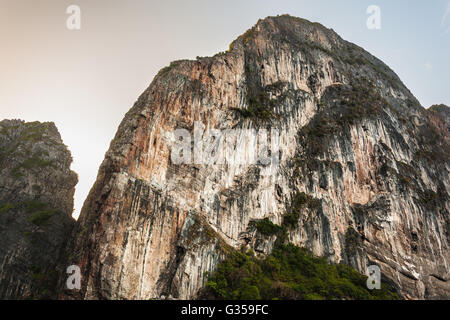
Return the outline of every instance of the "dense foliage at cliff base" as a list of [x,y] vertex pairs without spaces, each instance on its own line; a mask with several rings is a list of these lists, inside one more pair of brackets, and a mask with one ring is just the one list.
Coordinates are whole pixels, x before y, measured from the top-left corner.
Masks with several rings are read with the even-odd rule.
[[310,300],[335,299],[354,300],[395,300],[400,298],[394,289],[383,283],[380,290],[369,290],[366,283],[368,278],[345,264],[329,264],[325,258],[315,256],[306,249],[289,244],[290,245],[278,245],[270,255],[261,259],[255,256],[254,251],[233,251],[218,267],[216,272],[209,277],[209,281],[201,295],[201,299],[236,299],[253,300],[294,299],[299,300],[303,299]]

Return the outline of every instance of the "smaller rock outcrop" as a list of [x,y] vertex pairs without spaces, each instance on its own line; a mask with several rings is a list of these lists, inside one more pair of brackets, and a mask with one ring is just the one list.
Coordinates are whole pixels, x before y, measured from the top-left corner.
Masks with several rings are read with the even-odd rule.
[[70,170],[72,159],[71,154],[63,143],[55,124],[51,122],[33,122],[27,123],[21,120],[2,120],[0,124],[0,282],[0,299],[31,299],[54,298],[57,278],[56,268],[61,250],[75,222],[72,217],[75,186],[78,180],[76,173]]

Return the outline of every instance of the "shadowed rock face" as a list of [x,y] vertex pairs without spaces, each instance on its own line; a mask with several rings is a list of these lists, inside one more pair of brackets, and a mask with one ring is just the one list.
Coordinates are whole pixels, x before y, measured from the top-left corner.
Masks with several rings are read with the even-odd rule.
[[72,161],[70,153],[62,141],[57,129],[53,123],[26,122],[19,120],[2,120],[0,124],[0,282],[0,299],[21,299],[52,298],[56,297],[57,273],[55,269],[65,242],[70,234],[74,221],[71,216],[73,209],[73,196],[78,176],[69,168]]
[[[343,40],[334,32],[318,24],[287,16],[263,19],[231,44],[229,52],[193,61],[177,61],[161,71],[124,118],[100,168],[97,179],[86,201],[67,250],[67,263],[80,265],[82,276],[82,290],[61,293],[62,298],[106,299],[193,298],[204,284],[207,272],[211,272],[230,249],[246,245],[262,255],[271,252],[275,238],[254,230],[252,221],[267,218],[279,225],[286,213],[298,210],[286,241],[306,247],[334,262],[347,262],[363,273],[370,264],[379,264],[384,278],[395,284],[405,298],[449,298],[449,233],[449,155],[448,132],[439,129],[448,126],[448,119],[423,108],[395,74],[383,63],[359,47]],[[176,165],[171,160],[171,149],[175,143],[172,133],[177,128],[193,129],[195,120],[210,128],[224,130],[234,128],[259,129],[276,128],[280,133],[280,165],[272,175],[265,174],[262,164],[225,165]],[[310,200],[297,209],[292,200],[300,193],[306,194]],[[237,156],[244,159],[251,157],[253,150],[244,147]]]

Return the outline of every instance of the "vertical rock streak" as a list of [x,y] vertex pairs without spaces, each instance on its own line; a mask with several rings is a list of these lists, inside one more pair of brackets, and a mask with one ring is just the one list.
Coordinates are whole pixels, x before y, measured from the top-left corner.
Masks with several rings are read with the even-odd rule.
[[[379,264],[384,277],[394,283],[406,298],[448,298],[449,259],[448,240],[449,217],[448,131],[436,131],[436,127],[448,127],[448,120],[422,108],[414,97],[389,68],[364,50],[341,39],[336,33],[318,24],[287,16],[265,18],[231,44],[229,52],[193,61],[179,61],[162,70],[124,118],[100,168],[97,180],[86,201],[67,250],[68,263],[79,264],[83,273],[82,289],[78,292],[65,292],[62,296],[91,299],[146,299],[172,296],[179,299],[193,298],[204,284],[206,276],[229,251],[244,244],[265,255],[271,251],[275,240],[249,228],[250,221],[267,218],[280,225],[296,194],[304,191],[317,205],[302,207],[295,227],[289,230],[288,241],[306,247],[334,262],[347,262],[363,273],[370,264]],[[176,165],[171,162],[170,151],[174,143],[171,133],[177,128],[187,128],[192,134],[195,120],[202,122],[206,128],[279,129],[281,162],[274,175],[263,175],[263,165]],[[249,148],[235,155],[244,159],[252,156]],[[241,133],[238,142],[246,138]]]

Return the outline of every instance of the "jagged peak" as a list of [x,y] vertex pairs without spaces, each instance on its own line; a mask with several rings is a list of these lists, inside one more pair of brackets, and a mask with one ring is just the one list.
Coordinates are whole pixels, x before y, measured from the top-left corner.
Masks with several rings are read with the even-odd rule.
[[62,143],[62,139],[58,129],[54,122],[43,122],[37,121],[27,122],[21,119],[5,119],[0,122],[0,136],[5,138],[10,136],[10,134],[14,134],[11,136],[17,138],[21,136],[24,138],[31,137],[34,138],[28,141],[32,142],[37,139],[41,139],[46,136],[50,136],[59,143]]
[[274,16],[269,16],[263,19],[259,19],[257,23],[231,43],[229,51],[240,45],[248,45],[253,37],[258,35],[270,41],[287,41],[300,43],[305,42],[311,42],[320,43],[329,49],[333,46],[332,43],[336,44],[343,41],[343,39],[331,29],[329,29],[317,22],[312,22],[308,20],[286,14],[282,15]]
[[428,110],[432,112],[441,114],[447,116],[445,117],[450,117],[450,107],[444,104],[434,104],[436,105],[432,105]]
[[[344,41],[333,29],[330,29],[317,22],[313,22],[299,17],[295,17],[288,14],[282,14],[284,15],[269,16],[263,19],[259,19],[256,24],[230,43],[229,50],[225,52],[220,52],[212,57],[197,57],[197,61],[204,59],[210,59],[219,56],[225,55],[235,51],[234,49],[247,45],[252,37],[257,34],[263,34],[267,40],[276,40],[277,35],[284,35],[286,39],[290,37],[298,41],[307,41],[307,33],[314,32],[319,32],[331,39],[333,42]],[[194,62],[196,60],[183,59],[172,61],[169,65],[161,69],[158,73],[156,77],[161,77],[169,73],[169,71],[176,69],[176,67]],[[298,39],[293,38],[292,34],[296,34]],[[303,32],[298,32],[299,30],[303,30]]]
[[[279,50],[286,50],[294,52],[300,52],[302,57],[311,63],[316,64],[319,57],[328,57],[342,74],[350,76],[349,81],[353,78],[367,77],[376,80],[380,80],[387,86],[392,88],[411,101],[413,106],[421,105],[406,87],[396,73],[383,62],[359,46],[343,39],[332,29],[328,28],[317,22],[312,22],[305,19],[284,14],[277,16],[270,16],[259,20],[256,24],[241,35],[230,44],[228,52],[220,52],[212,57],[197,57],[197,60],[180,60],[174,61],[168,66],[160,70],[155,78],[164,81],[169,80],[171,75],[189,74],[192,68],[200,63],[209,66],[217,61],[221,63],[229,58],[240,56],[260,56],[262,59],[268,48]],[[254,70],[258,73],[262,70]],[[379,81],[373,81],[379,85]]]

